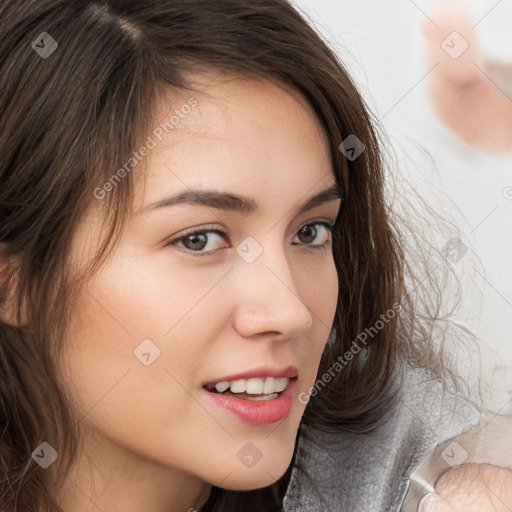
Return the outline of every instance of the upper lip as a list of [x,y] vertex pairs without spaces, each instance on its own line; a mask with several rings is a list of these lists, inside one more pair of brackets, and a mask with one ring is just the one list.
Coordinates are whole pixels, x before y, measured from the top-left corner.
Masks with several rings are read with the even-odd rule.
[[293,378],[298,376],[298,369],[294,366],[290,365],[285,367],[278,368],[274,368],[267,366],[261,366],[247,371],[229,375],[210,380],[204,383],[203,386],[212,385],[224,381],[232,381],[253,378],[264,378],[268,377],[281,378],[287,377],[288,378]]

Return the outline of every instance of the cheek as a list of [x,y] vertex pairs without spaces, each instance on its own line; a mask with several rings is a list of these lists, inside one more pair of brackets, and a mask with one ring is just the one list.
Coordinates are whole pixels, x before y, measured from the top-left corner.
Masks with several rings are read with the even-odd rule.
[[[162,252],[149,262],[130,257],[114,260],[107,270],[98,275],[84,288],[77,313],[79,323],[75,330],[73,349],[69,351],[83,360],[84,365],[120,367],[129,367],[138,362],[134,353],[143,342],[141,349],[152,344],[144,341],[149,339],[156,345],[155,353],[167,354],[167,363],[174,367],[187,363],[202,349],[198,326],[205,335],[204,325],[214,326],[222,299],[213,293],[207,294],[221,279],[226,270],[214,269],[204,272],[197,268],[184,269],[176,264],[172,266],[168,255]],[[154,360],[161,362],[165,357]]]
[[[129,331],[116,321],[113,312],[121,310],[113,289],[101,295],[101,302],[91,299],[81,309],[80,316],[68,338],[65,352],[64,377],[77,413],[77,418],[82,424],[120,445],[128,446],[133,450],[152,458],[162,457],[166,462],[175,462],[180,455],[173,439],[182,438],[194,419],[199,416],[206,431],[216,426],[185,390],[193,389],[195,373],[194,369],[200,349],[192,340],[187,344],[182,342],[187,336],[184,329],[190,329],[190,324],[184,320],[166,337],[161,334],[173,325],[165,322],[172,315],[163,315],[163,320],[158,324],[143,311],[137,311],[138,302],[130,302],[129,297],[122,297],[133,308]],[[197,442],[201,435],[199,429],[194,436]],[[147,436],[148,427],[156,437]]]
[[63,371],[68,381],[77,392],[77,402],[82,402],[85,411],[94,404],[106,393],[114,396],[113,386],[120,388],[130,385],[130,396],[138,396],[147,388],[152,389],[156,401],[162,396],[166,403],[183,398],[184,392],[177,382],[188,388],[193,387],[195,373],[193,369],[198,366],[199,355],[208,349],[208,341],[215,337],[220,324],[225,321],[221,315],[223,298],[219,291],[222,285],[215,288],[227,271],[223,268],[185,268],[176,263],[172,264],[172,259],[166,251],[161,251],[151,259],[135,256],[128,247],[122,254],[117,253],[106,268],[102,269],[82,290],[72,327],[64,351]]
[[110,271],[96,277],[89,287],[90,296],[84,296],[87,302],[95,301],[108,315],[101,315],[101,311],[94,311],[90,316],[97,315],[97,322],[105,324],[109,329],[117,328],[119,332],[124,332],[135,338],[146,337],[150,331],[161,337],[165,335],[200,302],[206,290],[214,284],[223,274],[214,270],[205,273],[193,268],[184,269],[178,265],[173,265],[170,256],[163,251],[152,258],[148,257],[143,262],[136,258],[129,258],[119,261],[119,265],[113,264]]
[[[172,394],[175,384],[165,369],[175,374],[177,368],[190,367],[191,353],[198,349],[191,343],[175,350],[175,340],[182,332],[179,320],[186,312],[194,298],[190,292],[187,300],[187,293],[180,294],[180,304],[173,304],[168,298],[172,296],[170,286],[161,280],[149,280],[148,272],[130,273],[137,278],[127,279],[125,274],[119,274],[112,271],[98,276],[84,288],[64,349],[62,370],[69,388],[74,392],[73,400],[82,415],[94,407],[94,413],[105,415],[116,412],[123,421],[133,422],[132,417],[126,418],[126,411],[140,410],[159,402],[169,404],[180,393]],[[184,287],[177,278],[174,289]],[[155,400],[148,400],[148,388]],[[186,383],[186,376],[178,378]]]

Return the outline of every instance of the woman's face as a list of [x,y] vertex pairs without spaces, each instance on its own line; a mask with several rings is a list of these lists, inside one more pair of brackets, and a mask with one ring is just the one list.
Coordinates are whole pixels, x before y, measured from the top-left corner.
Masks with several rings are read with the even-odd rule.
[[[303,99],[272,84],[234,75],[230,81],[210,83],[207,97],[193,93],[174,94],[160,103],[155,128],[175,115],[171,129],[151,133],[147,174],[142,176],[142,164],[133,168],[136,201],[121,242],[100,272],[84,287],[64,355],[63,374],[72,393],[82,425],[95,443],[89,443],[89,453],[108,473],[110,464],[140,474],[151,474],[155,468],[230,489],[253,489],[271,484],[284,473],[291,460],[295,438],[304,407],[298,397],[313,385],[321,356],[333,322],[337,298],[338,282],[328,228],[323,224],[335,222],[341,201],[332,195],[302,212],[310,199],[335,184],[328,147],[315,116]],[[73,246],[76,256],[92,258],[99,235],[102,217],[91,212],[78,229]],[[190,203],[159,204],[179,194],[202,192],[205,205]],[[207,390],[205,385],[227,381],[236,397]],[[210,197],[210,193],[243,197],[252,207],[239,208],[242,200]],[[206,234],[191,234],[199,230],[209,230]]]

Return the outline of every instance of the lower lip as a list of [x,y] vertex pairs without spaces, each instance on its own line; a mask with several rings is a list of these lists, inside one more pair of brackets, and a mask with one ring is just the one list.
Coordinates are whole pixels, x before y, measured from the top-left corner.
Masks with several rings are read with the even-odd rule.
[[286,389],[282,391],[276,399],[263,401],[255,401],[247,400],[215,393],[202,389],[208,399],[218,406],[229,411],[246,423],[253,425],[266,425],[278,422],[284,419],[288,414],[291,408],[292,400],[292,392],[295,384],[295,380],[291,380]]

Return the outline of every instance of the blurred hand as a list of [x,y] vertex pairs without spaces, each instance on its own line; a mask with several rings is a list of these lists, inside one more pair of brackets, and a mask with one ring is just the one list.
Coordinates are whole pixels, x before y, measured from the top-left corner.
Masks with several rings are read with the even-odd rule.
[[512,508],[512,471],[487,464],[464,464],[443,474],[436,485],[436,493],[429,495],[420,503],[419,512],[510,512]]
[[422,29],[426,44],[426,56],[429,69],[437,63],[437,72],[442,74],[445,79],[461,87],[471,85],[480,79],[481,75],[476,65],[481,66],[478,35],[472,28],[473,22],[469,15],[463,10],[454,6],[437,5],[423,20]]
[[502,85],[500,88],[492,77],[494,72],[488,61],[481,57],[476,29],[473,29],[473,22],[467,13],[461,8],[440,5],[428,13],[422,25],[422,30],[426,45],[426,56],[428,68],[432,70],[428,77],[428,90],[435,112],[447,127],[467,143],[489,152],[512,152],[512,98],[507,97]]

